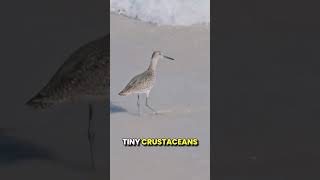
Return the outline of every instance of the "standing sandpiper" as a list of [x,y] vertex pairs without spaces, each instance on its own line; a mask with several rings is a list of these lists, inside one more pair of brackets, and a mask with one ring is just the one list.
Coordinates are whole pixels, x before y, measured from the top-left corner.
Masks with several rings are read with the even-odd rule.
[[163,55],[163,53],[159,51],[154,51],[152,55],[150,64],[147,70],[140,74],[139,74],[132,78],[125,88],[118,95],[125,96],[133,94],[138,94],[137,104],[138,108],[139,115],[141,115],[140,108],[139,98],[139,94],[146,94],[146,100],[145,105],[152,111],[157,115],[157,111],[152,108],[148,103],[149,94],[154,85],[156,77],[156,69],[158,60],[163,57],[167,59],[174,60],[173,58]]

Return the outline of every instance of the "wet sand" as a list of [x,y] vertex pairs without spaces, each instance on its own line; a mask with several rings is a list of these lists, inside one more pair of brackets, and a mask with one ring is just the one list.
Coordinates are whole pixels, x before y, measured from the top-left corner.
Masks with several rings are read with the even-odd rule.
[[[209,139],[210,109],[209,101],[210,97],[210,54],[209,50],[210,36],[209,28],[205,26],[194,26],[189,28],[157,26],[115,15],[111,15],[111,87],[110,91],[111,107],[111,179],[182,179],[186,180],[209,179],[210,137]],[[156,83],[150,94],[150,104],[162,114],[154,116],[144,105],[145,95],[141,99],[141,109],[144,114],[140,117],[138,116],[136,102],[138,96],[119,96],[118,94],[133,76],[146,70],[149,64],[153,50],[161,50],[168,56],[175,58],[175,62],[163,59],[158,62],[157,77]],[[121,138],[150,137],[159,138],[166,137],[170,138],[179,137],[185,138],[192,137],[198,138],[201,144],[197,147],[123,147]]]

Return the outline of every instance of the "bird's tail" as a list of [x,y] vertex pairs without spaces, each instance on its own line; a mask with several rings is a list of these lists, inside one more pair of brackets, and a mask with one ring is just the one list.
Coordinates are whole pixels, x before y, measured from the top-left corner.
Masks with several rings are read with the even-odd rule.
[[44,101],[45,97],[39,93],[40,94],[38,94],[25,103],[27,106],[31,107],[36,110],[43,110],[48,108],[52,106],[53,105],[55,104],[51,102],[46,102]]
[[127,93],[123,90],[117,95],[123,96],[127,96],[129,94]]

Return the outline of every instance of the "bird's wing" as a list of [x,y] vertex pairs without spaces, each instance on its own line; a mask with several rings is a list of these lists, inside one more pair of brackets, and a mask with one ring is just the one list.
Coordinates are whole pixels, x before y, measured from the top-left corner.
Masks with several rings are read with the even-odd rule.
[[109,48],[110,48],[109,44],[110,34],[102,37],[88,43],[77,49],[64,63],[53,76],[43,89],[41,89],[40,92],[27,102],[27,104],[36,107],[43,109],[54,104],[49,100],[51,95],[64,93],[67,86],[71,84],[77,83],[77,85],[83,83],[87,83],[84,81],[94,79],[97,73],[104,74],[106,75],[105,79],[108,84],[109,82],[109,67],[110,59]]
[[81,77],[81,75],[85,74],[84,71],[88,71],[96,65],[100,63],[107,64],[107,60],[109,60],[109,51],[108,49],[109,35],[103,37],[96,40],[90,42],[82,46],[69,56],[69,57],[53,76],[47,85],[44,89],[52,89],[52,87],[63,85],[67,81],[76,81],[75,77]]
[[125,88],[124,88],[123,92],[128,92],[135,89],[135,88],[140,87],[141,87],[141,85],[143,82],[143,76],[144,78],[143,74],[145,73],[140,73],[142,74],[139,74],[132,78]]

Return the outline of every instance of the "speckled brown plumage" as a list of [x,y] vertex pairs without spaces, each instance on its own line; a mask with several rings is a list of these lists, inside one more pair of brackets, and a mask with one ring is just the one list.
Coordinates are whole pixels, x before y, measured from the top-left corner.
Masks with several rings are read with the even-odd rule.
[[118,94],[121,95],[128,95],[134,93],[144,93],[149,92],[152,88],[155,82],[155,71],[151,69],[148,69],[148,70],[144,72],[133,77],[123,90]]
[[75,51],[58,70],[44,88],[41,89],[39,93],[26,103],[28,105],[38,109],[44,109],[55,104],[70,101],[77,101],[85,98],[100,100],[106,100],[109,95],[110,76],[109,72],[110,58],[109,50],[110,48],[109,41],[110,37],[107,35],[86,44]]
[[145,94],[148,96],[155,83],[156,77],[156,70],[157,64],[160,58],[164,57],[170,59],[170,60],[174,60],[174,59],[164,55],[159,51],[155,51],[152,53],[151,60],[149,66],[146,71],[133,77],[125,87],[118,95],[125,96],[132,94]]

